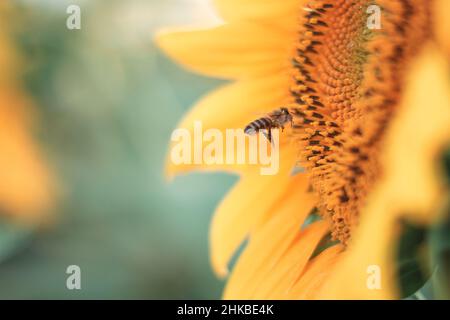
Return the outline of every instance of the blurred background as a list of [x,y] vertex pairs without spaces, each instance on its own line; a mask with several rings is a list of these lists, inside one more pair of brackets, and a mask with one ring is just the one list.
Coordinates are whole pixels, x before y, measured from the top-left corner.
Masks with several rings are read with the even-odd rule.
[[[213,24],[219,22],[207,0],[78,0],[2,0],[0,7],[0,123],[0,299],[25,298],[82,298],[203,299],[220,297],[224,283],[214,276],[209,265],[208,246],[208,227],[214,207],[237,178],[223,174],[193,174],[176,178],[175,182],[167,183],[163,175],[165,159],[171,132],[192,103],[221,82],[187,73],[163,56],[154,45],[152,37],[157,28],[185,24]],[[81,268],[81,290],[67,290],[66,285],[66,268],[73,263]],[[68,30],[66,9],[72,3],[81,7],[81,30]]]

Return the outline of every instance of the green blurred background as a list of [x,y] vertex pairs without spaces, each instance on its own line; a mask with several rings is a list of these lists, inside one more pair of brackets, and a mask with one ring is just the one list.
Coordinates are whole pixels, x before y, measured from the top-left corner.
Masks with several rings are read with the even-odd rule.
[[[13,1],[18,13],[14,18],[14,39],[27,64],[24,80],[27,89],[38,107],[39,125],[36,134],[61,188],[53,224],[43,228],[21,226],[2,218],[0,228],[0,299],[23,298],[163,298],[180,299],[219,298],[224,284],[211,273],[208,252],[208,229],[211,215],[220,199],[237,178],[223,174],[195,174],[179,177],[169,185],[163,177],[164,163],[171,132],[188,108],[203,94],[218,85],[219,81],[196,76],[182,70],[162,55],[152,41],[152,35],[159,27],[190,23],[213,23],[214,17],[205,0],[144,0],[32,1]],[[82,30],[66,29],[66,9],[69,4],[79,4],[82,11]],[[66,285],[66,267],[73,264],[81,267],[81,290],[67,290]]]

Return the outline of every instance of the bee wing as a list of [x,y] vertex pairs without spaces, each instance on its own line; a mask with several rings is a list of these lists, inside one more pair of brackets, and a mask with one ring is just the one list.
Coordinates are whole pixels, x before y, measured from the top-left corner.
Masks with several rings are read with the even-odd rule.
[[265,112],[261,111],[255,111],[251,113],[252,117],[255,119],[267,117],[272,113],[268,111]]
[[251,114],[251,115],[256,116],[263,116],[267,115],[267,112],[259,111],[253,111]]

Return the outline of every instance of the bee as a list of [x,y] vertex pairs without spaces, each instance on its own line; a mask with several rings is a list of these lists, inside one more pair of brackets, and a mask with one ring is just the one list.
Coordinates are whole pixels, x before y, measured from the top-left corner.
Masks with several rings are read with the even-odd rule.
[[246,126],[244,132],[249,135],[253,135],[263,130],[263,133],[268,140],[272,143],[272,129],[277,128],[281,128],[283,132],[286,123],[290,123],[292,128],[293,124],[293,118],[288,109],[286,108],[280,108],[270,113],[266,116],[255,120]]

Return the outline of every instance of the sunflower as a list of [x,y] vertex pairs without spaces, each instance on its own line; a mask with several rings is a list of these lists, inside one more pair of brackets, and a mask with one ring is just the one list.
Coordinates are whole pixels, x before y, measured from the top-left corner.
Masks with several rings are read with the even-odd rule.
[[[233,81],[202,99],[178,126],[191,130],[194,120],[202,120],[204,128],[242,128],[255,118],[255,112],[268,112],[281,107],[287,107],[295,119],[290,134],[282,134],[280,145],[281,166],[278,175],[262,177],[254,167],[245,165],[166,165],[169,176],[194,170],[222,170],[239,174],[240,179],[218,207],[213,218],[210,237],[212,266],[219,276],[227,276],[230,262],[242,245],[242,251],[233,267],[225,289],[224,298],[243,299],[399,299],[400,293],[396,280],[395,260],[400,232],[400,221],[406,220],[427,225],[436,220],[447,188],[438,159],[450,141],[450,30],[449,26],[450,4],[444,0],[357,0],[353,1],[253,0],[215,0],[216,7],[226,23],[213,28],[198,30],[174,30],[157,34],[157,43],[170,57],[196,73]],[[367,280],[372,266],[380,270],[380,284],[373,289]],[[381,28],[368,28],[374,4],[379,9]],[[303,171],[293,174],[293,167],[303,167]]]
[[50,173],[31,133],[32,126],[31,117],[33,106],[20,84],[21,63],[10,36],[11,16],[13,12],[11,5],[3,1],[0,5],[0,125],[0,212],[21,219],[27,219],[34,218],[37,213],[41,213],[49,209],[52,199],[52,185]]

